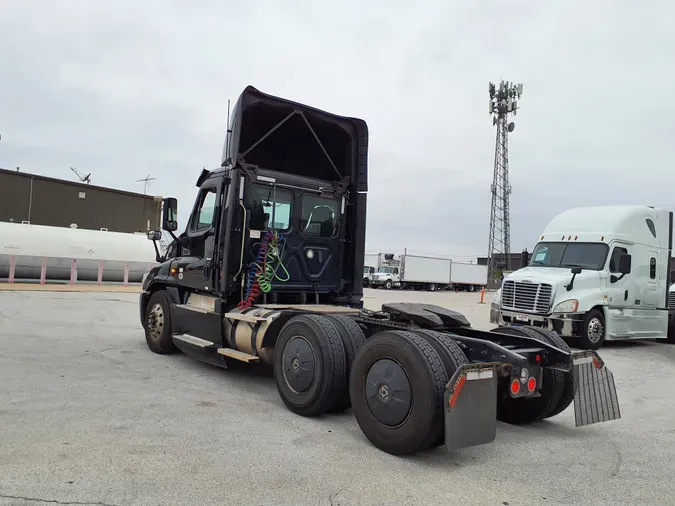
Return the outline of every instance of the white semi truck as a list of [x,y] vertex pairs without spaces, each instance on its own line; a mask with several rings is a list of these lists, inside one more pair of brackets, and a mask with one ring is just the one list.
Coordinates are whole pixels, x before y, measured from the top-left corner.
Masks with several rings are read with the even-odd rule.
[[364,273],[363,286],[367,288],[371,285],[373,274],[377,271],[379,263],[379,254],[370,254],[366,253],[364,256]]
[[374,288],[381,287],[388,289],[394,288],[413,289],[424,289],[432,291],[446,288],[450,283],[451,260],[446,258],[406,254],[400,255],[380,253],[378,270],[372,277],[371,284]]
[[526,325],[551,329],[560,335],[578,341],[578,346],[588,349],[599,349],[604,341],[647,338],[662,338],[674,342],[673,309],[675,305],[675,295],[670,284],[672,277],[669,267],[673,240],[673,212],[642,205],[576,207],[559,214],[546,227],[533,251],[528,266],[506,276],[492,301],[490,321],[506,325]]

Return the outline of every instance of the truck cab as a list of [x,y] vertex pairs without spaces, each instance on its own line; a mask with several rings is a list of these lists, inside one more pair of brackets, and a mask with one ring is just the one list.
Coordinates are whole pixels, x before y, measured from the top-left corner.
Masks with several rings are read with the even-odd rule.
[[650,338],[667,338],[669,325],[669,265],[672,247],[673,213],[646,205],[586,207],[571,209],[556,216],[541,234],[527,266],[506,276],[492,303],[491,322],[509,325],[526,325],[549,328],[562,336],[577,339],[582,348],[597,349],[607,340]]

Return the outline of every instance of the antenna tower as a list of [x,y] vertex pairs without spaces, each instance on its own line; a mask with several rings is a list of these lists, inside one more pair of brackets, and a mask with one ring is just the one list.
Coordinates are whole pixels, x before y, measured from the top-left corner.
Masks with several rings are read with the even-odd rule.
[[510,244],[510,214],[509,197],[511,193],[511,186],[509,180],[508,155],[508,134],[514,131],[515,124],[507,121],[509,114],[517,115],[518,101],[522,95],[523,85],[501,80],[498,87],[490,81],[489,86],[490,101],[489,106],[489,112],[493,119],[493,125],[497,127],[495,148],[493,181],[491,187],[492,198],[490,220],[490,230],[488,250],[488,284],[494,286],[501,277],[502,270],[511,271]]
[[144,195],[146,194],[147,186],[151,185],[150,184],[150,181],[157,179],[155,178],[150,176],[150,174],[149,174],[144,178],[138,179],[137,182],[144,182]]

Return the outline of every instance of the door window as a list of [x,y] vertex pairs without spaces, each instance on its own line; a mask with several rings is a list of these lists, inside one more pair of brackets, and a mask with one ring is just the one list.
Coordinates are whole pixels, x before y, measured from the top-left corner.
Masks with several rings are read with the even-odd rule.
[[628,250],[625,248],[616,246],[613,250],[610,260],[609,265],[609,269],[611,273],[619,273],[620,258],[622,254],[627,254]]
[[215,187],[210,187],[202,190],[198,200],[199,204],[193,217],[191,229],[194,231],[198,231],[207,229],[211,227],[213,223],[213,221],[217,195]]
[[265,230],[269,229],[286,230],[290,228],[293,197],[292,193],[286,190],[266,185],[251,184],[247,192],[246,206],[250,216],[249,226],[253,230]]

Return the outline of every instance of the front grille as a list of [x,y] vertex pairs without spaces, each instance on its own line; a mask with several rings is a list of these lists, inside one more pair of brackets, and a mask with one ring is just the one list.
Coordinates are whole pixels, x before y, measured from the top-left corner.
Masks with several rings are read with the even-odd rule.
[[501,304],[503,308],[534,313],[546,314],[550,308],[552,293],[552,286],[549,284],[542,284],[519,282],[508,280],[503,283],[501,300]]
[[668,308],[671,309],[675,309],[675,292],[670,292],[668,296]]

